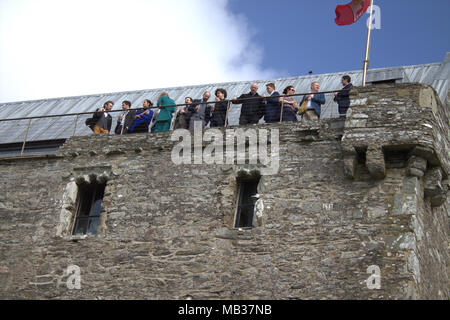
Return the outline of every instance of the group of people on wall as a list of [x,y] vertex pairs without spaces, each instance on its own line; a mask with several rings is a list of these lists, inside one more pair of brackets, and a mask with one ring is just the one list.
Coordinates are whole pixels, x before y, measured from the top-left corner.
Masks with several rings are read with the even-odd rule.
[[[286,87],[283,91],[282,95],[277,91],[274,83],[265,84],[268,95],[264,97],[258,94],[258,86],[256,82],[251,84],[249,92],[227,101],[227,91],[221,87],[215,90],[215,102],[209,102],[211,95],[210,91],[205,91],[201,99],[185,98],[185,106],[178,111],[174,100],[170,98],[167,92],[161,93],[157,100],[157,109],[152,111],[153,103],[148,99],[143,100],[142,109],[136,110],[131,110],[131,102],[126,100],[122,102],[122,112],[118,117],[114,132],[120,134],[154,132],[163,132],[171,130],[174,115],[176,118],[172,129],[185,129],[193,130],[195,121],[201,122],[202,127],[222,127],[226,125],[229,103],[242,104],[239,125],[257,124],[262,118],[266,123],[298,121],[297,115],[301,113],[301,121],[308,120],[320,120],[321,106],[325,104],[325,95],[320,92],[320,83],[316,81],[311,84],[311,93],[303,96],[299,104],[294,98],[295,88],[291,85]],[[102,108],[97,109],[92,118],[85,121],[95,134],[110,133],[112,126],[112,117],[110,113],[114,105],[113,101],[106,101]],[[344,75],[341,80],[343,87],[341,91],[334,93],[334,100],[338,105],[340,117],[345,119],[347,110],[350,104],[349,92],[352,87],[350,76]]]

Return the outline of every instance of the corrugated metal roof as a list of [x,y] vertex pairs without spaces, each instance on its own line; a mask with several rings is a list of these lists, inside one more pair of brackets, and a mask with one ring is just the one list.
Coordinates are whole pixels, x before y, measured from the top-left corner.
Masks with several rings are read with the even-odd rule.
[[[207,90],[213,92],[218,88],[226,88],[229,99],[248,92],[252,81],[235,82],[168,88],[100,94],[84,96],[58,98],[41,100],[6,103],[0,104],[0,119],[90,112],[103,105],[104,101],[111,100],[115,102],[114,110],[121,110],[121,101],[128,100],[132,102],[132,108],[140,107],[144,99],[151,99],[154,103],[157,97],[162,91],[166,91],[175,102],[180,104],[184,102],[185,97],[201,98],[203,92]],[[416,82],[431,85],[436,89],[442,101],[446,101],[449,88],[450,68],[450,53],[447,54],[444,62],[413,66],[404,66],[369,70],[368,75],[368,82],[396,79],[397,82]],[[259,85],[259,94],[265,95],[265,83],[274,82],[279,92],[289,85],[293,85],[297,93],[309,92],[312,81],[320,81],[321,91],[327,91],[341,89],[340,79],[345,74],[351,75],[353,84],[358,84],[362,82],[362,70],[345,72],[304,76],[271,80],[256,81]],[[68,117],[32,120],[28,135],[27,141],[37,141],[69,138],[73,133],[75,116]],[[28,121],[22,121],[0,122],[0,144],[19,142],[23,141],[28,125]],[[337,117],[337,105],[333,101],[333,95],[327,95],[327,102],[322,109],[322,118]],[[88,115],[79,117],[77,124],[75,136],[87,135],[93,133],[83,124]],[[237,125],[240,112],[240,105],[232,105],[229,112],[230,125]],[[116,118],[119,113],[113,113],[113,128]]]

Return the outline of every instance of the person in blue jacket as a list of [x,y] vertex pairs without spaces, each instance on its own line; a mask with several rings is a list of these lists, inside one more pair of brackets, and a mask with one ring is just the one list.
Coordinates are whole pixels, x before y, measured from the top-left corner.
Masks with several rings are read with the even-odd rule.
[[320,85],[319,82],[313,82],[311,85],[311,94],[305,95],[300,104],[301,106],[306,99],[307,101],[307,111],[303,115],[301,121],[310,120],[319,120],[321,113],[321,105],[325,104],[326,101],[323,93],[318,93],[320,89]]
[[280,122],[281,106],[278,95],[281,95],[276,91],[275,90],[275,84],[273,83],[269,83],[266,85],[266,89],[269,95],[269,97],[265,98],[266,105],[264,119],[265,123],[269,123]]
[[141,110],[137,110],[136,113],[135,117],[136,117],[133,123],[129,129],[129,132],[134,133],[148,133],[149,131],[149,125],[150,125],[153,118],[153,116],[154,112],[149,108],[153,106],[153,104],[149,99],[145,99],[143,103],[143,107]]

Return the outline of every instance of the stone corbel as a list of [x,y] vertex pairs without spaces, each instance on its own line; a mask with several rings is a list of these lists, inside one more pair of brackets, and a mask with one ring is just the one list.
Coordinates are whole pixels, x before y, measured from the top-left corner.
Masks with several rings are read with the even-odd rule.
[[106,183],[110,178],[109,174],[106,172],[101,173],[103,174],[97,174],[93,173],[89,174],[79,175],[75,177],[75,181],[77,185],[83,185],[92,183],[97,182],[95,183],[101,184]]
[[346,177],[350,179],[354,179],[356,171],[357,164],[358,162],[358,158],[356,150],[353,148],[349,148],[351,149],[345,149],[343,150],[344,158],[344,173]]
[[[383,147],[379,146],[369,146],[366,151],[366,162],[365,164],[371,176],[375,179],[384,179],[386,175],[386,170]],[[358,161],[358,156],[357,151],[353,148],[348,147],[343,149],[344,161],[344,173],[347,178],[354,179],[356,173],[356,169]]]
[[408,175],[413,176],[417,176],[415,177],[421,178],[423,177],[427,169],[427,160],[423,158],[418,156],[412,155],[409,159],[407,165],[407,167]]
[[384,152],[381,146],[376,146],[374,147],[368,147],[366,154],[366,166],[369,172],[374,179],[380,180],[385,178],[386,174],[386,169],[384,156]]
[[91,182],[96,180],[96,176],[92,177],[92,175],[80,175],[76,177],[75,176],[75,181],[77,185],[81,185],[90,184]]
[[443,183],[443,173],[441,167],[433,167],[426,172],[424,177],[425,187],[425,197],[430,198],[431,204],[433,207],[440,206],[445,202],[447,193],[448,186],[447,182]]
[[434,160],[434,150],[418,147],[415,147],[412,152],[407,164],[407,175],[416,177],[420,179],[423,177],[424,185],[424,197],[430,199],[431,204],[433,207],[440,206],[446,201],[448,188],[448,179],[444,179],[444,174],[442,169],[439,165],[428,168],[429,165],[437,164]]
[[425,193],[423,197],[430,199],[431,205],[434,207],[438,207],[442,205],[447,198],[448,184],[448,178],[446,178],[439,161],[436,156],[436,152],[432,149],[421,146],[417,146],[411,151],[408,163],[408,175],[418,177],[419,179],[423,177]]

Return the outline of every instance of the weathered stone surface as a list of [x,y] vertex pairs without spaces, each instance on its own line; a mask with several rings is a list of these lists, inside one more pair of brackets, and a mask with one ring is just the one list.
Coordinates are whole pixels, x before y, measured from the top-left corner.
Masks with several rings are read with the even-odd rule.
[[447,199],[447,195],[444,193],[442,192],[438,194],[431,197],[430,202],[431,200],[431,204],[433,207],[437,207],[440,206],[445,203],[446,199]]
[[[361,94],[351,113],[366,123],[364,127],[342,128],[343,120],[324,120],[306,125],[301,123],[262,125],[255,128],[280,129],[280,169],[274,174],[262,175],[258,188],[259,195],[253,229],[234,229],[238,177],[258,173],[259,165],[193,164],[176,165],[170,160],[173,144],[168,133],[77,137],[69,139],[54,158],[40,158],[0,160],[0,184],[4,191],[0,196],[0,298],[9,299],[245,299],[449,299],[448,215],[450,199],[435,207],[433,198],[425,197],[425,177],[411,174],[410,169],[423,170],[423,160],[406,164],[415,145],[422,143],[432,150],[442,169],[441,190],[448,190],[446,171],[448,167],[447,136],[441,132],[444,115],[438,102],[436,111],[416,103],[422,87],[403,85],[388,87],[356,88]],[[98,235],[72,237],[70,226],[74,219],[75,185],[92,180],[107,181]],[[383,280],[380,291],[367,289],[367,267],[378,265]],[[66,285],[68,277],[65,271],[72,264],[81,268],[81,290],[69,290]],[[391,166],[393,151],[404,155],[404,166]],[[384,178],[376,181],[370,173],[383,171]],[[433,129],[420,125],[421,120],[432,123]],[[440,132],[441,141],[436,141],[436,132]],[[380,154],[385,150],[383,167]],[[80,154],[74,159],[71,155],[74,151]],[[371,155],[373,145],[378,152]]]
[[442,169],[439,167],[433,167],[427,171],[425,177],[424,176],[425,184],[425,195],[429,197],[439,196],[440,195],[444,193],[444,189],[442,185],[442,177],[443,179]]
[[408,174],[412,176],[415,176],[421,178],[419,177],[423,177],[424,173],[424,171],[414,168],[409,168],[408,170]]
[[357,158],[356,153],[353,155],[348,155],[344,156],[344,172],[345,176],[351,179],[352,179],[355,177],[357,162],[358,162]]
[[367,150],[366,157],[366,165],[371,175],[374,179],[382,179],[385,177],[386,173],[386,169],[383,150],[380,148],[370,148]]
[[[442,104],[432,87],[416,84],[402,84],[393,86],[383,86],[376,89],[367,87],[355,87],[351,92],[351,105],[347,114],[346,127],[343,138],[343,148],[367,148],[371,146],[383,146],[383,150],[392,149],[402,149],[411,154],[425,159],[433,166],[441,166],[444,172],[448,175],[450,168],[446,160],[450,151],[450,144],[448,140],[448,123],[449,111]],[[361,121],[365,121],[364,125],[352,125]],[[411,170],[415,175],[420,174],[417,170]],[[377,93],[373,94],[374,89]]]
[[408,171],[409,175],[415,176],[421,178],[424,174],[427,168],[427,160],[423,158],[414,155],[409,158],[408,163]]
[[433,148],[424,146],[415,146],[413,150],[412,148],[411,154],[425,159],[432,165],[437,167],[440,163],[438,159],[435,151]]

